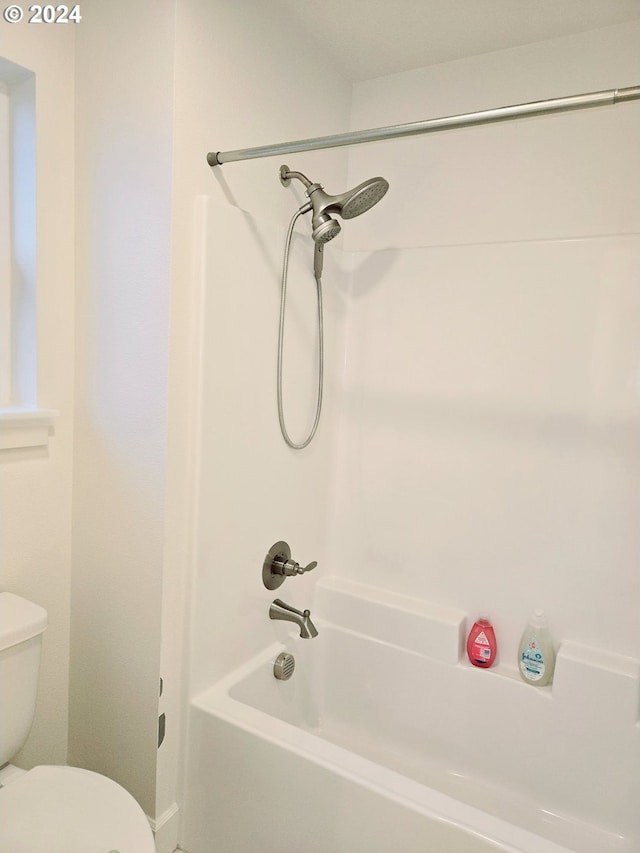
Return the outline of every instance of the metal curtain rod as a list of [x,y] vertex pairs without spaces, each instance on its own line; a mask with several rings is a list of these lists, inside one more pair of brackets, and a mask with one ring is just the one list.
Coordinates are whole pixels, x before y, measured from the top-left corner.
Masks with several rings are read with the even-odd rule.
[[519,118],[610,105],[640,99],[640,86],[608,90],[527,103],[475,112],[365,130],[244,149],[221,152],[211,152],[206,155],[210,166],[222,165],[229,162],[273,156],[281,154],[336,147],[454,129],[503,121]]

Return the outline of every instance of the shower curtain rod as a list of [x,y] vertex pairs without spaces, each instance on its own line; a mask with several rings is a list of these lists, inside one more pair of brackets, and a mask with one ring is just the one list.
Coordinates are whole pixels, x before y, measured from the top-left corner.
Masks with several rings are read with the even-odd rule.
[[218,166],[230,162],[273,156],[280,154],[306,151],[350,145],[485,124],[532,116],[604,106],[640,99],[640,85],[624,88],[608,90],[502,107],[481,111],[383,127],[243,149],[207,153],[207,161],[210,166]]

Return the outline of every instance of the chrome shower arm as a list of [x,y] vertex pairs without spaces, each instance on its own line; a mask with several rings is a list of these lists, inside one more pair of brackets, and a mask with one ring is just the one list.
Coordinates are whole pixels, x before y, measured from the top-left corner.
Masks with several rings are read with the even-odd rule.
[[303,174],[301,172],[289,170],[287,165],[282,165],[280,168],[280,180],[283,186],[289,186],[293,177],[301,181],[307,190],[312,186],[312,182]]

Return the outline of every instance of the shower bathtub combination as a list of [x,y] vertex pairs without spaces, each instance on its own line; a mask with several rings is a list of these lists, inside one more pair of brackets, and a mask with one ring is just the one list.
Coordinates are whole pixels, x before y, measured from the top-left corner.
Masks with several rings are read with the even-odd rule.
[[[311,610],[318,635],[303,640],[289,623],[272,622],[262,650],[190,699],[181,848],[190,853],[458,853],[636,853],[640,848],[640,661],[566,639],[558,651],[553,685],[539,688],[520,680],[513,658],[506,650],[492,669],[475,668],[466,659],[464,641],[476,615],[338,577],[322,577],[315,586]],[[639,85],[262,147],[210,152],[206,160],[214,170],[232,162],[452,130],[521,118],[603,107],[640,100]],[[320,283],[324,244],[341,229],[333,214],[346,218],[358,215],[384,197],[387,179],[373,178],[342,195],[328,196],[320,185],[282,165],[280,183],[302,180],[308,197],[289,225],[282,276],[278,366],[280,376],[289,242],[296,218],[311,212],[314,274],[318,292],[319,362],[316,419],[306,439],[296,444],[286,433],[279,377],[278,412],[283,439],[297,451],[312,441],[320,414],[322,394],[322,304]],[[283,652],[296,658],[295,670],[289,679],[275,678],[274,665]]]
[[[631,853],[640,849],[639,785],[640,727],[638,720],[639,662],[568,642],[560,647],[553,686],[540,689],[522,682],[507,661],[489,670],[472,667],[462,653],[468,614],[330,576],[317,584],[313,614],[319,637],[306,642],[280,622],[274,629],[275,642],[191,701],[183,846],[190,853],[301,853],[425,853],[488,853],[493,850],[526,853]],[[274,679],[274,661],[283,650],[296,656],[296,668],[290,680]]]

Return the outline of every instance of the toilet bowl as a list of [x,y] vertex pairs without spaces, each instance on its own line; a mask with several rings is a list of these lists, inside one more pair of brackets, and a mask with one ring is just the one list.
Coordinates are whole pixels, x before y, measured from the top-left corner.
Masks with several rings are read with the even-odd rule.
[[142,809],[131,795],[116,782],[95,772],[74,767],[41,765],[25,772],[8,763],[23,745],[31,727],[34,713],[42,636],[47,624],[47,613],[42,608],[18,596],[0,592],[0,853],[154,853],[155,847],[150,826]]
[[155,848],[150,827],[142,809],[126,790],[108,778],[94,772],[67,766],[38,766],[29,771],[13,777],[0,791],[0,853],[117,853],[154,853]]

